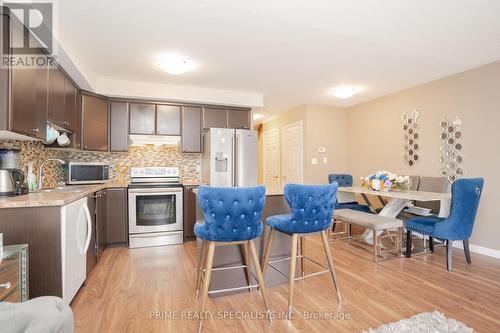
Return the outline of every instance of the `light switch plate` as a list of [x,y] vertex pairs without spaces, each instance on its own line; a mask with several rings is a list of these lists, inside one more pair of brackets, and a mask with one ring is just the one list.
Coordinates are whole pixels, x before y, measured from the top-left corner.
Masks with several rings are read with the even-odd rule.
[[324,157],[323,158],[323,163],[326,164],[328,163],[328,160],[326,156]]
[[311,162],[313,166],[314,165],[317,165],[317,161],[318,162],[316,158],[312,158]]

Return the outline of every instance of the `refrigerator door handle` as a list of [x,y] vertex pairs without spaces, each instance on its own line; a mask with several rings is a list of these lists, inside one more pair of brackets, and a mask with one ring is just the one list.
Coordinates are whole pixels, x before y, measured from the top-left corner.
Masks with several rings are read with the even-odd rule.
[[233,180],[233,186],[238,187],[240,186],[239,181],[239,176],[238,172],[239,166],[239,134],[235,134],[234,139],[235,140],[233,152],[233,162],[234,160],[233,175],[234,179]]

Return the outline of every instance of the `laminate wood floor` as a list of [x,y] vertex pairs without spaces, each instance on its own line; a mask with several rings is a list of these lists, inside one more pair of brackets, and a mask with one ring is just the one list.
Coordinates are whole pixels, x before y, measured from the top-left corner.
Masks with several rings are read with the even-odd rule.
[[[444,248],[437,248],[435,254],[418,256],[408,259],[396,259],[374,264],[371,253],[340,241],[330,243],[343,299],[341,305],[337,302],[330,275],[325,274],[296,282],[294,305],[297,317],[291,320],[277,318],[271,323],[253,318],[237,319],[209,319],[204,321],[204,332],[358,332],[385,323],[399,320],[421,312],[437,310],[465,323],[479,332],[500,332],[500,260],[472,254],[473,264],[467,265],[461,250],[454,249],[454,272],[446,272]],[[89,275],[86,282],[72,303],[77,332],[196,332],[199,320],[186,318],[196,313],[199,303],[195,300],[196,260],[196,242],[190,242],[183,245],[129,250],[125,248],[108,248],[104,252],[101,260]],[[217,317],[234,315],[258,316],[264,308],[259,292],[255,291],[209,299],[207,308]],[[271,307],[276,315],[286,312],[288,290],[286,285],[268,288]],[[307,255],[325,262],[324,253],[319,236],[310,236],[307,241]],[[329,315],[332,318],[304,318],[320,314]],[[310,272],[318,269],[314,265],[307,263],[306,270]]]

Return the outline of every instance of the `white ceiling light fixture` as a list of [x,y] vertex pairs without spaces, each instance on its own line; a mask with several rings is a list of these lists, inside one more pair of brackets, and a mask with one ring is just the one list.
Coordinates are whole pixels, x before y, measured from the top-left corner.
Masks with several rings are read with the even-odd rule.
[[166,72],[173,75],[180,75],[185,73],[195,68],[194,64],[186,59],[182,57],[178,56],[166,56],[158,59],[158,66]]
[[331,92],[332,95],[340,99],[346,99],[352,97],[357,91],[357,89],[353,87],[347,86],[342,86],[340,87],[334,88]]

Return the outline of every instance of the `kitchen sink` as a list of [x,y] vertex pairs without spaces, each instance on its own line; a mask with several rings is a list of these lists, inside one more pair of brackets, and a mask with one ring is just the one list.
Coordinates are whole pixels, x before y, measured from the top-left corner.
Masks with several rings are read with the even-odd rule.
[[38,190],[37,192],[52,192],[57,193],[76,192],[80,192],[84,191],[90,187],[91,186],[80,185],[76,185],[74,186],[59,186],[48,188]]

